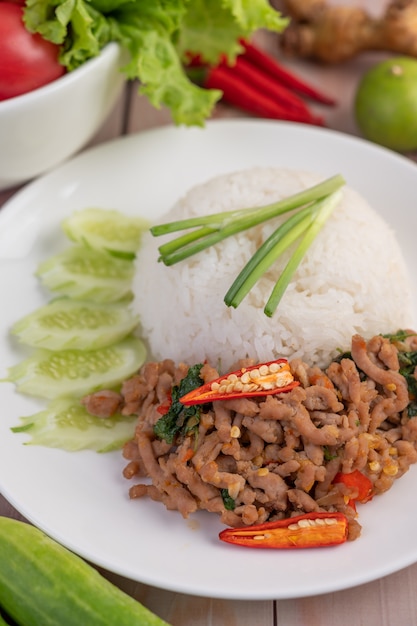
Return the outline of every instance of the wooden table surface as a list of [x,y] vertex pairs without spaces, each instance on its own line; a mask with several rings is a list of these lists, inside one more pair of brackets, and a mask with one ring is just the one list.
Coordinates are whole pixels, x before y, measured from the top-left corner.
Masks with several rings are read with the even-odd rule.
[[[417,626],[417,564],[382,579],[354,588],[315,597],[274,601],[231,601],[190,596],[158,589],[125,579],[109,572],[103,572],[110,580],[133,596],[173,626],[372,626]],[[328,127],[353,135],[358,134],[352,113],[353,98],[358,81],[365,70],[382,56],[368,54],[337,67],[321,67],[307,62],[285,61],[287,65],[336,97],[338,101],[337,106],[331,109],[312,107],[325,115]],[[164,110],[154,110],[144,98],[137,94],[137,84],[129,84],[105,123],[89,145],[99,144],[125,134],[136,133],[152,128],[172,124],[169,113]],[[280,55],[276,39],[268,34],[260,34],[262,45],[278,56]],[[220,104],[214,113],[214,117],[241,117],[245,114]],[[21,518],[20,514],[0,495],[0,515]],[[19,189],[15,188],[0,192],[0,207]],[[417,160],[417,154],[410,154],[409,159]]]

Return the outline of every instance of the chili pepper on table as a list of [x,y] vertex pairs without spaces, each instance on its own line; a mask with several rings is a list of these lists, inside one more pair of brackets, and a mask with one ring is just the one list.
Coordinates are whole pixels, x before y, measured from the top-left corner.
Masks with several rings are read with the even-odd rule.
[[245,50],[244,54],[246,59],[256,66],[283,83],[288,87],[316,101],[329,106],[335,105],[336,101],[332,98],[285,68],[273,58],[249,42],[244,40],[239,41]]
[[[317,116],[313,116],[304,101],[292,91],[269,75],[265,73],[261,73],[257,67],[250,63],[244,55],[238,56],[234,65],[230,67],[235,76],[241,77],[247,84],[251,84],[264,94],[268,94],[268,96],[273,98],[276,102],[288,107],[289,111],[297,111],[307,117],[311,117],[312,122],[320,123],[322,121]],[[230,66],[223,64],[225,68]]]
[[244,54],[238,55],[233,65],[228,63],[226,58],[222,58],[218,65],[210,68],[199,56],[188,55],[187,68],[189,73],[197,83],[208,89],[220,90],[224,101],[251,114],[265,118],[291,121],[323,126],[324,122],[322,117],[311,112],[308,106],[299,94],[306,95],[323,104],[334,104],[333,100],[279,65],[276,60],[257,48],[253,44],[243,41]]
[[323,547],[341,544],[347,541],[348,535],[348,521],[344,513],[334,512],[312,512],[306,514],[273,522],[266,523],[239,528],[228,528],[220,532],[219,537],[222,541],[236,545],[259,548],[289,549]]
[[237,370],[209,382],[193,390],[180,398],[180,402],[187,406],[220,400],[236,398],[260,396],[282,393],[289,391],[299,384],[291,373],[287,359],[278,359],[272,361]]
[[265,118],[298,122],[319,125],[324,125],[321,118],[315,118],[309,113],[298,111],[280,103],[250,84],[243,80],[238,75],[233,72],[233,68],[229,68],[220,65],[209,71],[203,84],[206,89],[217,89],[223,91],[223,99],[228,103],[255,115]]

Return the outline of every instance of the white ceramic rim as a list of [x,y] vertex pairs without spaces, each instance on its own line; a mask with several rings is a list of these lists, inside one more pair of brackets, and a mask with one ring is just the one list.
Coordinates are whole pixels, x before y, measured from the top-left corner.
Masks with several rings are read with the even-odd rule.
[[[417,465],[413,467],[389,492],[358,509],[364,532],[359,540],[333,548],[308,551],[255,551],[220,544],[216,535],[222,527],[217,516],[201,512],[188,522],[151,500],[128,501],[128,483],[120,476],[125,463],[117,452],[105,457],[87,452],[74,454],[22,445],[21,436],[9,432],[20,416],[34,413],[39,403],[14,393],[11,385],[0,386],[2,417],[0,421],[0,487],[4,495],[27,518],[57,540],[93,563],[135,580],[174,591],[208,597],[248,599],[285,599],[338,591],[386,576],[417,561],[417,537],[414,520],[417,513],[417,503],[410,494],[415,492]],[[417,166],[404,158],[370,143],[332,131],[299,125],[255,120],[224,120],[208,123],[205,129],[164,128],[125,137],[86,151],[25,187],[0,210],[0,286],[9,296],[2,304],[0,316],[0,352],[5,367],[19,358],[8,339],[8,329],[15,319],[44,301],[32,276],[36,263],[64,243],[57,235],[63,217],[80,207],[96,205],[136,214],[140,208],[156,217],[169,208],[189,187],[218,174],[257,165],[295,167],[330,175],[339,172],[395,226],[409,267],[414,268],[417,219],[415,204]],[[10,284],[19,286],[11,291]]]

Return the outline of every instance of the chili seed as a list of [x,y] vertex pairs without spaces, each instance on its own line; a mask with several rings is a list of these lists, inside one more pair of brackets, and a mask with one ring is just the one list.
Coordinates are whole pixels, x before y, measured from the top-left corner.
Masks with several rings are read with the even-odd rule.
[[284,364],[272,363],[269,367],[271,373],[275,373],[281,370]]
[[222,380],[211,383],[211,391],[221,394],[242,393],[249,393],[257,391],[270,390],[286,386],[294,380],[289,367],[288,363],[279,364],[273,363],[270,365],[263,364],[258,367],[251,370],[246,370],[242,369],[242,374],[240,377],[234,373],[230,374]]
[[382,468],[383,473],[389,476],[394,476],[398,473],[399,469],[397,464],[395,463],[391,463]]
[[304,519],[306,520],[299,520],[298,525],[301,528],[305,528],[310,527],[310,524],[308,519]]

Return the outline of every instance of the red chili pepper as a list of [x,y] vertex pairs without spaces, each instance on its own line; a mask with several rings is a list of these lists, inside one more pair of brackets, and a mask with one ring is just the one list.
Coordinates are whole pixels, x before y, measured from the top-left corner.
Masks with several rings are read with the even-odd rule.
[[312,123],[323,124],[322,119],[312,114],[302,99],[267,73],[260,72],[258,67],[252,64],[243,55],[237,57],[235,64],[229,68],[231,72],[232,70],[234,74],[241,77],[247,82],[264,94],[270,97],[290,110],[296,111],[310,119]]
[[328,513],[324,512],[314,512],[274,522],[270,522],[241,528],[229,528],[220,532],[219,537],[224,542],[247,547],[285,549],[325,547],[345,543],[348,537],[348,520],[344,514],[337,512]]
[[356,502],[365,503],[373,499],[373,485],[370,479],[358,470],[354,470],[353,472],[347,473],[337,473],[332,483],[342,483],[350,489],[352,489],[354,497],[351,498],[350,502]]
[[252,114],[265,118],[298,122],[310,124],[323,125],[322,118],[312,118],[311,114],[306,115],[304,112],[296,111],[279,103],[271,97],[259,91],[259,89],[248,83],[233,72],[232,68],[221,65],[208,71],[206,78],[203,84],[206,89],[217,89],[223,91],[223,99],[232,105],[242,109]]
[[241,40],[241,44],[245,50],[245,57],[255,65],[284,83],[290,88],[295,90],[309,97],[314,100],[327,105],[335,105],[335,100],[317,89],[279,64],[276,60],[265,53],[247,41]]
[[187,406],[220,400],[244,397],[262,396],[287,392],[301,383],[293,379],[287,359],[278,359],[277,360],[241,369],[222,376],[195,389],[180,398],[180,402]]
[[170,393],[169,393],[166,400],[156,408],[157,412],[161,414],[161,415],[165,415],[169,410],[171,406],[172,402],[172,398]]

